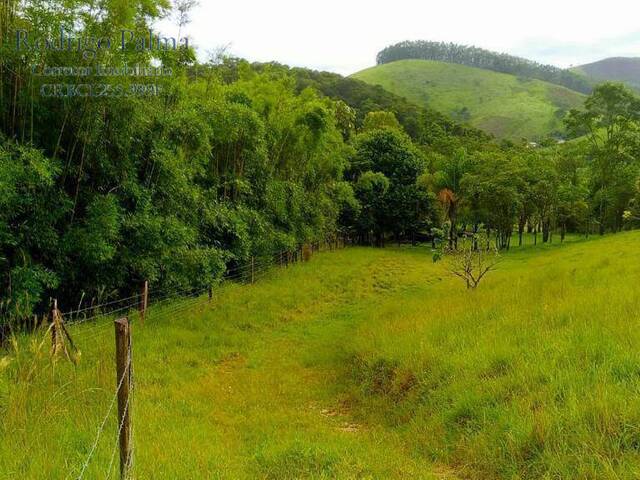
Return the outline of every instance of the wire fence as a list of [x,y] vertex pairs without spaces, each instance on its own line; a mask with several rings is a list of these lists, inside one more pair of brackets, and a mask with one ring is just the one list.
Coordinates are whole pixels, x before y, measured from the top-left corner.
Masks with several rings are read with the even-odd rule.
[[[75,478],[81,480],[84,476],[94,455],[100,441],[106,425],[111,415],[112,411],[124,382],[128,370],[131,365],[132,357],[130,347],[128,353],[128,358],[125,370],[118,381],[116,389],[112,397],[107,410],[97,430],[94,442],[93,443],[86,458],[80,468],[79,472]],[[123,414],[118,431],[118,439],[122,430],[122,426],[124,422],[125,416]],[[66,477],[66,479],[73,478],[74,470],[73,468]],[[117,439],[114,448],[114,453],[117,446]],[[108,470],[111,471],[111,463]],[[129,403],[127,401],[127,409]]]
[[[62,336],[58,329],[63,329],[69,342],[75,347],[104,336],[108,330],[113,328],[113,319],[126,317],[127,327],[132,322],[155,321],[175,317],[182,312],[199,308],[211,302],[221,286],[230,282],[255,283],[266,276],[277,267],[286,267],[297,262],[308,261],[315,252],[344,248],[346,242],[337,239],[330,243],[305,244],[294,251],[284,250],[268,257],[252,258],[245,264],[236,264],[227,269],[221,278],[214,279],[204,288],[168,288],[164,289],[150,288],[146,282],[140,293],[95,305],[79,306],[63,313],[59,311],[55,300],[50,323],[44,333],[51,336],[55,346]],[[109,451],[109,461],[103,478],[108,479],[114,476],[116,454],[120,446],[120,478],[130,478],[135,466],[134,422],[128,420],[135,409],[136,384],[133,378],[132,351],[130,337],[123,372],[117,376],[115,390],[110,398],[105,412],[95,428],[95,434],[86,456],[69,470],[64,480],[88,478],[100,444]],[[106,432],[116,403],[118,407],[117,427],[113,441]],[[123,467],[122,437],[124,431],[128,435],[130,447]],[[73,327],[73,341],[66,327]],[[126,402],[122,403],[121,395],[126,394]],[[118,349],[116,348],[116,364],[118,364]]]
[[184,287],[166,287],[162,289],[158,289],[151,285],[146,298],[142,292],[122,298],[109,300],[103,303],[83,306],[60,313],[66,325],[76,325],[88,322],[95,322],[118,315],[124,315],[132,310],[140,309],[143,299],[148,302],[147,308],[155,307],[169,301],[181,298],[190,298],[210,293],[223,284],[230,282],[242,282],[253,283],[261,279],[274,267],[285,267],[294,263],[307,260],[316,252],[336,249],[345,246],[347,242],[343,239],[336,237],[334,240],[303,245],[294,250],[283,250],[268,256],[258,257],[253,257],[245,263],[230,265],[221,277],[212,279],[210,284],[202,288]]

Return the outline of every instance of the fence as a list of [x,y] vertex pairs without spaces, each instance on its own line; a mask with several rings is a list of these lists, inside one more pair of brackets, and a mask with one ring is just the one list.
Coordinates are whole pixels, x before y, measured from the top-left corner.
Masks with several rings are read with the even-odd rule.
[[[164,306],[180,297],[182,301],[161,310],[161,316],[174,315],[181,311],[188,310],[213,301],[215,294],[214,283],[202,289],[188,289],[184,291],[157,291],[145,280],[137,294],[98,305],[82,306],[64,313],[60,312],[58,302],[54,300],[47,332],[51,337],[53,358],[64,354],[70,361],[76,361],[75,353],[79,345],[90,339],[103,335],[107,329],[115,327],[115,356],[116,386],[104,416],[96,428],[96,433],[88,454],[81,464],[73,467],[68,473],[66,479],[74,478],[81,480],[86,476],[100,442],[104,439],[106,427],[117,403],[117,434],[113,444],[105,478],[109,479],[116,470],[115,463],[116,452],[119,451],[120,479],[132,478],[135,465],[134,424],[133,420],[136,386],[133,373],[133,344],[130,326],[135,319],[142,325],[156,317],[152,314],[158,306]],[[276,267],[285,268],[292,263],[308,261],[315,252],[344,248],[346,241],[336,238],[329,242],[302,245],[294,250],[278,252],[269,259],[265,258],[257,259],[252,257],[246,264],[229,269],[222,278],[224,283],[242,281],[249,283],[256,283]],[[72,336],[68,327],[85,323],[78,335]]]

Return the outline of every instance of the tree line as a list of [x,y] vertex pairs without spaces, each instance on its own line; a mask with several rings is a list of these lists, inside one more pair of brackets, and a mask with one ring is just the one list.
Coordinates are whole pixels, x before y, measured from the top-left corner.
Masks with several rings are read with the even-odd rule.
[[[253,65],[239,59],[213,57],[205,63],[197,61],[192,47],[166,51],[101,49],[92,60],[65,49],[15,50],[12,40],[18,27],[37,37],[53,37],[62,30],[93,38],[110,38],[124,29],[142,37],[159,18],[174,16],[184,31],[189,14],[163,0],[116,0],[88,9],[82,0],[41,2],[9,0],[0,4],[0,317],[4,321],[47,311],[52,296],[69,306],[97,304],[134,293],[142,280],[148,280],[156,291],[179,292],[202,288],[254,257],[267,257],[283,250],[295,250],[299,245],[348,233],[350,216],[361,214],[350,173],[356,135],[363,127],[363,110],[378,110],[377,101],[396,111],[416,138],[459,138],[462,143],[467,132],[435,113],[418,110],[378,89],[369,96],[360,81],[351,93],[357,97],[357,109],[311,85],[304,85],[304,73],[275,65]],[[161,66],[174,72],[172,76],[153,78],[161,94],[93,97],[63,94],[53,97],[40,94],[43,84],[105,84],[110,92],[128,91],[142,80],[134,76],[110,77],[59,75],[52,79],[30,74],[50,66],[76,66],[75,71],[87,72],[98,63],[112,68]],[[399,173],[396,178],[411,182],[411,174]],[[403,133],[401,143],[408,147],[413,141]],[[468,138],[485,138],[475,131]]]
[[[157,291],[178,292],[203,288],[254,257],[262,257],[341,234],[361,244],[382,246],[389,241],[443,241],[455,247],[457,239],[469,232],[485,231],[500,248],[510,248],[513,233],[540,232],[540,242],[550,241],[554,232],[616,231],[639,222],[637,129],[640,124],[636,97],[621,86],[605,85],[595,90],[582,111],[572,112],[567,124],[582,140],[538,150],[511,143],[499,143],[478,130],[462,126],[431,110],[417,107],[383,89],[337,75],[274,64],[253,64],[241,59],[218,55],[199,63],[192,49],[161,52],[102,52],[100,60],[116,67],[139,62],[169,66],[175,75],[154,80],[162,87],[159,95],[99,98],[73,97],[50,98],[37,94],[44,79],[28,75],[33,64],[59,65],[71,61],[67,51],[16,52],[3,42],[0,64],[0,317],[5,321],[46,311],[53,296],[66,305],[95,304],[130,295],[144,279]],[[153,20],[172,14],[168,4],[143,0],[114,2],[88,13],[82,2],[64,1],[64,8],[51,9],[49,4],[3,2],[0,23],[5,40],[15,26],[33,29],[81,28],[98,37],[121,28],[146,30]],[[113,78],[100,81],[128,85],[140,81],[134,78]]]
[[592,86],[588,79],[571,71],[553,66],[543,64],[526,59],[502,53],[498,53],[472,46],[460,45],[452,43],[425,41],[404,41],[385,48],[377,54],[377,64],[383,64],[406,59],[420,59],[459,64],[510,74],[522,77],[538,79],[562,86],[583,93],[591,93]]

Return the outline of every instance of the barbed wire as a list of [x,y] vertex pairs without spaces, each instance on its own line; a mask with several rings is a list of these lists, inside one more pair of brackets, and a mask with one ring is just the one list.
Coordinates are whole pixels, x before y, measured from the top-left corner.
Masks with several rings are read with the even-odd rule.
[[127,414],[131,397],[128,397],[125,406],[116,437],[116,440],[113,447],[107,472],[106,480],[110,479],[111,472],[113,467],[113,463],[115,458],[115,454],[118,448],[119,438],[123,428],[125,419]]
[[[273,267],[288,265],[295,262],[288,257],[285,262],[284,255],[297,256],[299,251],[283,250],[268,257],[263,257],[256,261],[229,269],[224,275],[217,280],[219,287],[226,282],[230,282],[238,280],[250,280],[256,281],[264,278]],[[181,289],[169,288],[159,291],[150,289],[147,311],[157,308],[168,301],[192,298],[214,289],[214,284],[206,287],[198,289],[187,287]],[[136,301],[114,310],[104,312],[80,319],[68,320],[66,325],[76,325],[97,320],[103,318],[111,318],[118,313],[140,308],[140,302]],[[96,322],[95,326],[91,327],[79,334],[78,338],[84,341],[97,336],[106,328],[106,324]],[[137,294],[125,298],[108,302],[104,304],[96,305],[84,310],[95,309],[133,299],[142,300],[142,294]],[[77,309],[62,315],[68,315],[83,310]],[[171,309],[166,313],[174,313]],[[321,250],[316,247],[316,252]]]
[[[285,264],[283,260],[279,262],[273,258],[287,254],[297,254],[297,252],[289,250],[284,250],[273,254],[272,258],[246,265],[236,267],[231,269],[222,277],[216,280],[218,288],[226,282],[238,280],[247,280],[251,278],[254,282],[263,278],[274,267],[280,265],[287,265],[291,263],[288,258]],[[159,307],[167,301],[194,297],[213,290],[214,284],[200,289],[189,287],[181,289],[169,288],[156,294],[153,290],[149,293],[150,300],[147,306],[147,310]],[[75,325],[103,318],[111,318],[118,313],[140,308],[140,302],[134,302],[125,306],[78,320],[67,320],[66,325]],[[95,322],[96,326],[88,327],[77,337],[83,340],[91,339],[101,333],[108,324]],[[142,295],[138,294],[119,300],[113,300],[107,304],[113,304],[132,299],[142,299]],[[106,304],[90,307],[94,309]],[[67,312],[67,315],[76,311]],[[230,275],[234,270],[236,274]],[[172,313],[171,309],[167,313]]]
[[[149,318],[162,319],[171,314],[186,310],[201,303],[197,301],[208,289],[204,289],[178,298],[175,306],[164,309],[159,313],[153,313],[154,310],[162,306],[161,304],[176,299],[172,298],[168,298],[160,302],[155,303],[148,306],[147,314]],[[87,328],[87,332],[83,331],[76,335],[77,341],[85,342],[98,337],[109,328],[111,327],[111,322],[105,321]],[[133,323],[136,317],[131,317],[130,320]],[[206,299],[208,303],[208,297],[203,297],[203,303]]]
[[[253,268],[257,270],[267,265],[276,265],[274,258],[279,257],[284,254],[294,252],[287,250],[283,250],[268,256],[255,257],[254,262],[250,262],[227,269],[220,279],[226,279],[231,278],[231,273],[242,272],[248,272]],[[101,304],[91,305],[87,307],[70,310],[60,314],[64,317],[71,317],[87,311],[96,310],[112,305],[134,299],[142,299],[142,293],[138,293],[127,297],[113,300]],[[107,315],[113,312],[105,312],[72,322],[75,323],[86,321],[99,316]],[[172,288],[167,288],[161,294],[171,295],[180,292],[180,288],[174,292]],[[187,287],[182,290],[185,291],[189,290],[193,287]]]
[[[169,289],[154,295],[153,291],[150,292],[150,300],[146,310],[151,310],[160,306],[167,301],[186,299],[205,294],[209,290],[214,288],[212,285],[206,287],[194,290],[192,286],[181,289]],[[71,322],[70,325],[75,325],[106,317],[112,318],[116,313],[137,308],[141,305],[136,302],[112,311],[99,314],[76,321]],[[272,268],[278,266],[278,262],[268,262],[254,263],[252,276],[254,281],[262,279]],[[233,275],[227,275],[221,278],[218,287],[226,282],[242,279],[248,280],[250,276],[247,269],[243,272],[237,272]],[[101,323],[94,327],[90,327],[89,334],[81,333],[80,337],[84,340],[92,337],[91,333],[100,329]],[[292,253],[288,251],[283,251],[278,254]],[[131,297],[132,298],[142,297],[140,295]],[[168,310],[167,313],[172,313],[172,310]]]
[[[97,431],[95,439],[88,455],[83,465],[77,478],[77,480],[81,480],[83,477],[94,454],[109,417],[116,401],[119,392],[122,386],[128,370],[131,364],[131,349],[129,346],[128,353],[128,359],[122,375],[119,381],[115,392],[112,398],[108,409]],[[69,477],[71,473],[66,477],[69,478]]]
[[133,307],[139,306],[139,302],[135,302],[120,308],[99,314],[79,320],[75,320],[65,321],[65,325],[77,325],[83,323],[89,322],[96,319],[108,316],[112,316],[117,313],[123,311],[131,309]]
[[61,313],[61,316],[72,316],[86,311],[99,309],[99,308],[130,300],[136,298],[140,298],[142,295],[139,293],[125,298],[117,299],[101,304],[96,305],[92,305],[81,309],[73,310],[63,313]]
[[[284,259],[286,254],[298,256],[299,249],[294,250],[283,250],[265,256],[255,257],[253,261],[227,269],[224,274],[220,277],[219,281],[232,280],[243,278],[249,278],[252,274],[255,278],[256,274],[265,268],[290,263],[289,257],[285,263]],[[139,304],[139,302],[133,302],[127,305],[114,310],[110,310],[85,317],[81,319],[74,319],[73,317],[82,313],[90,311],[98,311],[107,307],[121,303],[130,300],[142,300],[143,294],[137,293],[128,297],[112,300],[101,304],[91,305],[87,307],[70,310],[60,314],[64,318],[70,318],[64,322],[68,325],[87,322],[101,317],[113,315],[115,313],[129,309]],[[193,287],[186,287],[182,289],[169,288],[159,291],[156,295],[167,298],[174,296],[178,296],[193,289]]]
[[[93,321],[96,325],[86,326],[76,337],[84,342],[100,336],[111,326],[111,322],[100,322],[102,318],[112,318],[121,312],[140,308],[143,294],[136,294],[125,298],[113,300],[105,303],[69,311],[61,315],[70,319],[64,323],[70,326],[75,326]],[[209,302],[211,298],[205,293],[211,293],[214,286],[210,285],[202,288],[187,287],[182,289],[170,288],[159,291],[150,291],[147,300],[152,299],[148,303],[145,313],[156,320],[163,320],[187,310],[197,308]],[[267,257],[255,259],[250,263],[229,269],[216,281],[219,286],[227,282],[251,279],[252,283],[267,276],[277,265],[284,266],[304,259],[304,255],[299,255],[298,251],[284,250]],[[95,438],[87,456],[80,469],[77,480],[82,480],[95,453],[127,373],[130,373],[130,392],[120,421],[115,443],[112,451],[106,478],[109,479],[112,471],[119,440],[127,413],[134,398],[136,389],[132,371],[132,356],[131,345],[129,345],[127,363],[105,415],[97,429]],[[126,305],[113,310],[103,312],[80,319],[73,319],[74,315],[115,305],[134,300]],[[133,422],[131,422],[131,449],[128,467],[133,468],[135,447]],[[164,308],[164,304],[177,299],[174,305]],[[66,477],[70,478],[73,474],[73,468]],[[318,246],[315,251],[323,251]],[[135,316],[129,320],[135,320]]]

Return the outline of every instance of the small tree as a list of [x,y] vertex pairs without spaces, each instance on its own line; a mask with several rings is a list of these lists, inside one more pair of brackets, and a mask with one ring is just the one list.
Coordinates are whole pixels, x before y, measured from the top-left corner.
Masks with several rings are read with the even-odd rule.
[[434,254],[434,261],[442,260],[447,270],[453,275],[461,279],[465,282],[467,289],[475,289],[486,275],[495,269],[500,260],[500,256],[497,248],[493,246],[486,235],[474,235],[470,237],[464,237],[459,244],[457,249],[446,247],[441,251]]

